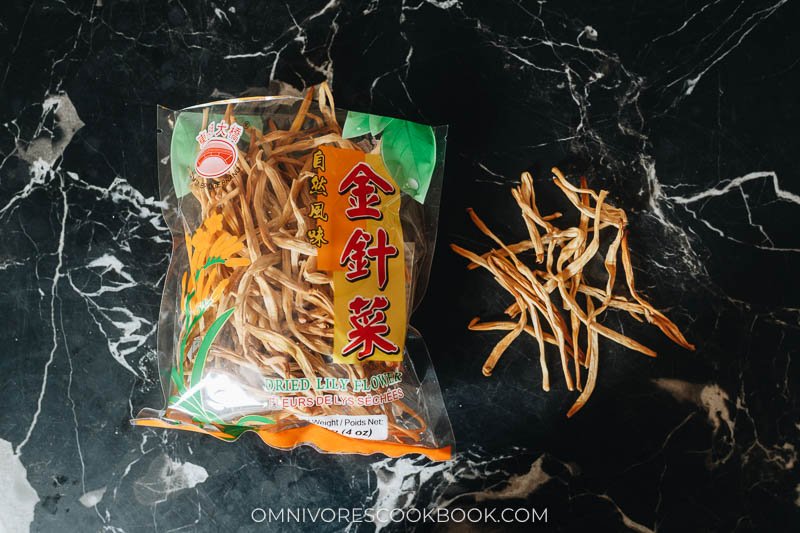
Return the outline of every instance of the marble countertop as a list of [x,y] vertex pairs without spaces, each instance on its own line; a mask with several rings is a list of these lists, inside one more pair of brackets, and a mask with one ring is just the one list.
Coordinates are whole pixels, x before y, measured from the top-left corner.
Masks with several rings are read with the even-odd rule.
[[[469,531],[791,531],[800,528],[799,412],[800,272],[798,137],[800,69],[796,1],[625,2],[305,0],[295,2],[46,0],[5,4],[0,24],[0,295],[6,323],[0,331],[0,530],[126,532],[308,530],[336,531],[465,530],[459,523],[260,523],[259,510],[295,508],[547,510],[546,523],[469,523]],[[160,406],[155,329],[171,244],[156,194],[155,105],[177,108],[274,84],[277,79],[299,89],[328,80],[339,107],[450,126],[437,250],[427,296],[412,320],[428,343],[456,438],[458,452],[450,463],[434,463],[421,458],[326,456],[306,447],[287,452],[272,450],[251,434],[232,444],[201,435],[132,427],[128,421],[143,406]],[[571,420],[564,416],[575,397],[559,380],[543,394],[535,340],[519,338],[504,355],[490,379],[481,375],[481,365],[500,335],[466,331],[472,316],[491,318],[511,302],[487,273],[467,271],[447,243],[487,248],[464,211],[472,206],[500,235],[511,238],[520,228],[509,192],[523,170],[532,171],[543,203],[557,193],[549,191],[548,169],[555,164],[582,171],[630,216],[629,239],[640,290],[681,327],[697,351],[684,351],[657,332],[619,316],[609,320],[659,352],[654,360],[602,340],[599,384],[587,406]]]

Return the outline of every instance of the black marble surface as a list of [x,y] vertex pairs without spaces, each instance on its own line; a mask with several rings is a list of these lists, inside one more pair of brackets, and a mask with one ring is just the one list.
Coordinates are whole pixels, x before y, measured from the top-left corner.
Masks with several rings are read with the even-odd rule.
[[[253,522],[252,510],[306,507],[548,509],[547,524],[382,524],[381,530],[706,531],[793,531],[800,526],[798,351],[800,347],[798,128],[800,67],[797,2],[712,0],[697,2],[327,1],[14,1],[4,3],[0,21],[0,296],[5,321],[0,333],[0,531],[153,531],[374,530],[372,523],[271,524]],[[437,251],[428,295],[411,321],[427,339],[457,439],[457,455],[449,464],[406,458],[325,456],[306,447],[285,453],[268,448],[251,434],[232,444],[201,435],[130,427],[128,421],[140,407],[160,405],[155,349],[155,324],[171,241],[156,198],[155,106],[181,107],[268,85],[276,79],[300,89],[328,79],[339,107],[451,126]],[[539,203],[557,202],[547,171],[554,164],[587,174],[593,187],[609,189],[611,202],[627,210],[638,287],[682,328],[697,351],[683,351],[652,329],[612,315],[608,322],[660,352],[653,360],[601,340],[600,383],[588,405],[570,421],[563,416],[574,398],[556,378],[551,393],[541,392],[535,341],[521,338],[504,355],[491,379],[481,376],[481,364],[500,334],[467,332],[466,325],[473,316],[497,318],[510,300],[486,273],[471,271],[447,247],[449,241],[484,250],[487,245],[463,212],[470,205],[503,237],[510,239],[524,231],[508,190],[525,168],[534,172]]]

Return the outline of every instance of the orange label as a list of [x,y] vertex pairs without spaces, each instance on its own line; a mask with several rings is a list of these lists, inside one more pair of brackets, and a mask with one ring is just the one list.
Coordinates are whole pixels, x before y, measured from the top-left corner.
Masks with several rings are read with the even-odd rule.
[[349,206],[347,195],[341,195],[337,192],[342,178],[356,165],[364,161],[364,153],[356,150],[333,149],[324,147],[315,153],[312,161],[317,174],[317,181],[310,184],[310,192],[317,195],[316,204],[312,209],[319,212],[311,216],[317,220],[317,230],[321,228],[323,237],[329,242],[318,249],[318,269],[324,271],[342,270],[344,267],[339,264],[339,255],[352,231],[358,227],[365,228],[364,220],[351,220],[347,218],[345,211]]

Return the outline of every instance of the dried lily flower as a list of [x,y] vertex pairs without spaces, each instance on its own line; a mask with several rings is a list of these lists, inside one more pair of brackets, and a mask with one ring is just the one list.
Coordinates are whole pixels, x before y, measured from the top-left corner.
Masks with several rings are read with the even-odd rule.
[[[577,388],[581,393],[567,414],[570,418],[586,403],[596,384],[599,360],[598,335],[603,336],[631,349],[653,357],[657,353],[632,339],[599,323],[600,316],[610,308],[626,311],[638,321],[644,320],[659,327],[665,335],[684,348],[694,350],[694,346],[688,343],[675,324],[636,293],[626,231],[627,219],[625,212],[606,203],[607,191],[596,192],[588,188],[585,178],[581,178],[581,188],[573,186],[557,168],[553,168],[554,182],[580,213],[578,226],[559,228],[550,222],[561,217],[561,213],[542,216],[536,204],[532,176],[526,172],[522,174],[521,185],[512,189],[512,194],[519,207],[529,235],[528,239],[508,246],[495,236],[471,208],[468,213],[474,224],[500,247],[479,255],[451,243],[452,250],[471,261],[467,269],[484,268],[492,273],[496,281],[514,297],[515,302],[504,312],[515,321],[481,322],[475,317],[467,328],[477,331],[500,330],[508,332],[493,349],[483,366],[484,375],[489,376],[505,350],[523,331],[538,340],[543,390],[550,390],[550,382],[544,346],[545,342],[558,346],[561,365],[567,388],[571,391]],[[602,229],[616,229],[603,260],[608,277],[605,288],[591,286],[584,277],[583,269],[599,252]],[[620,254],[629,294],[625,296],[614,295],[618,254]],[[536,266],[532,267],[521,261],[517,254],[534,250]],[[578,339],[582,327],[588,332],[585,351],[581,350]],[[563,309],[570,315],[565,320],[552,297],[558,291]],[[585,385],[581,380],[581,366],[589,369]],[[579,305],[578,294],[584,295],[584,306]],[[570,357],[574,374],[570,370]]]

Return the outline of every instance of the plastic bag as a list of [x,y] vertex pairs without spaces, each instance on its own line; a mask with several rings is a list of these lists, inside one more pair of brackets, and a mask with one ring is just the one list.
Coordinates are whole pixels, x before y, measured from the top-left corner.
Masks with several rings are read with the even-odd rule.
[[174,244],[162,300],[158,328],[159,370],[167,407],[162,410],[143,409],[132,424],[198,431],[233,441],[246,431],[254,431],[269,445],[286,450],[307,443],[324,452],[399,455],[418,452],[438,461],[450,458],[454,438],[424,342],[407,320],[425,292],[435,241],[447,130],[391,118],[336,110],[326,84],[308,91],[304,98],[285,96],[232,99],[176,110],[158,109],[158,148],[160,192]]

